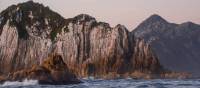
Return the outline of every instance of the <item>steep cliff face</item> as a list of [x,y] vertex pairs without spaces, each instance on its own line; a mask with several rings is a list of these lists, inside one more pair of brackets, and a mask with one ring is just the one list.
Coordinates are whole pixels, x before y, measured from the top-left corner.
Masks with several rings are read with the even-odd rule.
[[143,22],[134,30],[131,32],[137,37],[135,38],[140,38],[144,39],[146,43],[151,45],[154,52],[158,57],[161,65],[170,70],[175,71],[179,71],[192,73],[195,76],[200,76],[200,70],[199,72],[200,62],[200,58],[199,60],[200,54],[200,46],[199,48],[200,40],[200,34],[199,36],[200,30],[200,25],[192,23],[193,22],[187,22],[182,24],[178,24],[170,23],[165,20],[161,17],[157,15],[153,15]]
[[[105,74],[111,71],[116,72],[120,71],[122,70],[122,66],[124,62],[125,58],[129,52],[128,48],[129,48],[128,32],[126,28],[124,26],[120,25],[116,26],[115,28],[111,28],[108,23],[99,22],[99,23],[94,20],[89,18],[92,18],[84,14],[74,18],[82,18],[80,19],[76,19],[76,23],[72,24],[72,23],[69,24],[70,28],[69,27],[69,32],[61,38],[58,37],[58,42],[63,44],[58,47],[57,46],[57,51],[62,53],[61,54],[65,57],[69,57],[64,60],[70,65],[75,72],[80,75],[90,75]],[[90,19],[90,20],[85,21],[86,19]],[[60,39],[64,39],[61,42]],[[67,50],[63,52],[62,50]],[[82,69],[82,71],[78,70]]]
[[115,27],[110,27],[108,23],[101,22],[97,22],[96,19],[88,15],[84,14],[79,15],[73,18],[65,19],[56,13],[52,11],[47,7],[44,7],[43,5],[30,1],[25,3],[14,5],[3,11],[0,15],[0,28],[1,32],[0,39],[0,73],[4,74],[9,72],[31,67],[34,64],[41,64],[44,60],[50,53],[54,53],[58,54],[62,56],[66,64],[70,70],[80,77],[93,76],[101,76],[109,74],[109,73],[122,74],[133,72],[137,70],[142,72],[153,73],[158,73],[162,69],[156,56],[151,50],[150,45],[146,45],[142,40],[138,40],[134,38],[134,35],[130,34],[126,28],[122,25],[118,25]]
[[43,60],[42,59],[47,57],[48,53],[51,52],[52,41],[51,40],[55,35],[57,31],[61,30],[62,24],[63,22],[64,24],[64,19],[59,15],[40,4],[36,3],[34,3],[30,1],[24,4],[20,4],[11,6],[7,9],[2,12],[0,16],[1,20],[0,25],[1,29],[0,34],[1,34],[0,39],[0,54],[1,60],[0,65],[1,69],[0,72],[6,73],[13,70],[14,69],[20,69],[24,67],[28,67],[32,65],[33,64],[39,63]]
[[160,64],[157,57],[154,54],[152,50],[150,45],[145,43],[145,41],[144,40],[139,38],[139,39],[136,40],[136,45],[134,49],[134,53],[135,51],[133,58],[134,56],[133,62],[134,68],[136,71],[140,70],[138,71],[144,72],[157,73],[165,70],[163,68]]

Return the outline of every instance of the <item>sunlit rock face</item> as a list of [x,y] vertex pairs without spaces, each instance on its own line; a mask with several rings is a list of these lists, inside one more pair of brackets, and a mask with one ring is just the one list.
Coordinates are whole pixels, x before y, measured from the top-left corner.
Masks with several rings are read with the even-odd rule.
[[53,12],[46,7],[43,7],[43,5],[31,2],[26,2],[28,3],[15,5],[9,7],[5,10],[1,12],[0,16],[1,20],[0,29],[1,27],[0,36],[0,55],[1,59],[0,66],[1,67],[0,72],[3,73],[7,73],[16,69],[22,69],[22,68],[31,66],[33,64],[40,63],[43,59],[47,57],[48,53],[51,52],[52,46],[52,36],[54,36],[54,31],[60,27],[62,27],[61,22],[65,20],[59,15],[57,13]]
[[118,25],[114,27],[110,27],[108,23],[95,21],[97,20],[89,15],[83,14],[79,15],[73,18],[65,19],[58,14],[52,11],[48,7],[44,7],[43,5],[31,1],[20,4],[11,6],[5,10],[0,14],[0,52],[0,73],[3,74],[22,69],[26,68],[30,68],[33,64],[40,65],[47,58],[48,54],[55,53],[62,56],[63,59],[70,71],[74,73],[79,77],[83,77],[92,76],[100,77],[109,74],[109,73],[120,74],[130,73],[135,71],[139,71],[147,73],[159,73],[162,68],[159,63],[158,59],[154,53],[151,49],[151,45],[145,44],[143,39],[138,39],[133,36],[123,25]]
[[199,36],[200,30],[200,25],[192,23],[193,22],[188,22],[180,24],[169,23],[161,17],[157,15],[153,15],[141,23],[136,29],[132,31],[132,34],[134,34],[136,38],[143,38],[146,43],[151,45],[154,52],[158,57],[161,65],[170,70],[175,71],[179,71],[192,73],[195,76],[200,76],[200,69],[199,71],[200,63],[200,46],[199,48],[200,40],[200,34]]

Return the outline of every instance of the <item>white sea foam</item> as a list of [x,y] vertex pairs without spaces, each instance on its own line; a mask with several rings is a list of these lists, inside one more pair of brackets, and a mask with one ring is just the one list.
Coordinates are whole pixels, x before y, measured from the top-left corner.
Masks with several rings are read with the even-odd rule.
[[92,76],[87,77],[83,78],[85,80],[92,80],[96,79]]
[[8,81],[7,81],[1,85],[2,87],[9,86],[23,86],[36,85],[38,84],[38,81],[36,80],[29,80],[25,79],[25,80],[21,82],[17,81],[12,81],[14,82]]
[[2,85],[0,85],[0,88],[2,87],[5,88],[28,88],[32,87],[37,88],[58,88],[56,87],[63,88],[199,88],[200,84],[200,80],[198,79],[179,80],[173,79],[162,79],[144,80],[140,80],[128,79],[124,79],[106,80],[99,80],[93,79],[95,80],[82,79],[84,83],[71,85],[39,85],[36,80],[25,80],[22,82],[7,82]]

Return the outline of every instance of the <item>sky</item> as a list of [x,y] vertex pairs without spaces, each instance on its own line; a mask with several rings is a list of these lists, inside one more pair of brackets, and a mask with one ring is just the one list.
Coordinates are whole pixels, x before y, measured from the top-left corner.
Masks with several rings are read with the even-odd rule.
[[[113,27],[118,24],[120,24],[124,25],[130,30],[135,29],[139,24],[150,16],[154,14],[158,14],[164,18],[168,21],[174,23],[181,23],[191,21],[195,23],[200,24],[200,0],[33,0],[34,2],[38,2],[50,7],[53,11],[57,12],[66,18],[71,18],[77,15],[82,13],[87,14],[94,17],[99,21],[101,21],[109,23]],[[24,2],[29,0],[0,0],[0,11],[4,10],[5,9],[9,6],[13,4]]]

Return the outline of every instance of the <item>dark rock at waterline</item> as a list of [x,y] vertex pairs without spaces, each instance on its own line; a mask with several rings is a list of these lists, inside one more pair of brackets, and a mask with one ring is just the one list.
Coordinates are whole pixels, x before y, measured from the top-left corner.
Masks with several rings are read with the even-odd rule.
[[43,84],[58,85],[75,84],[81,83],[81,81],[77,79],[75,75],[70,72],[69,71],[61,56],[59,55],[51,55],[40,65],[39,66],[35,65],[30,69],[26,69],[18,71],[8,74],[8,76],[6,77],[2,77],[0,78],[0,82],[2,83],[6,81],[22,81],[26,79],[31,80],[38,80],[39,84]]

